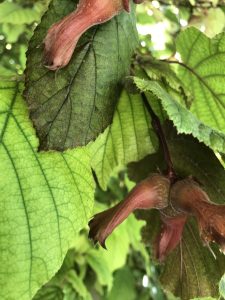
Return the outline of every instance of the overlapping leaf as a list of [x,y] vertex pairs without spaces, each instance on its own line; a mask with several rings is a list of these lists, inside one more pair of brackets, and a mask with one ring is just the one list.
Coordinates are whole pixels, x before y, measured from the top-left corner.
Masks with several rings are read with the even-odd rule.
[[0,182],[0,209],[1,213],[0,230],[0,299],[30,299],[39,288],[52,277],[59,268],[68,249],[73,244],[76,233],[85,225],[92,212],[94,188],[93,181],[88,158],[82,149],[60,153],[37,154],[38,141],[33,130],[24,101],[21,96],[21,84],[3,81],[0,85],[0,170],[1,177]]
[[210,127],[225,133],[225,66],[225,34],[221,33],[211,40],[201,32],[194,28],[188,28],[179,35],[176,43],[178,52],[181,56],[182,60],[182,64],[178,65],[178,70],[177,74],[186,90],[191,92],[192,98],[191,111],[204,123]]
[[161,101],[163,107],[167,113],[170,120],[172,120],[177,129],[179,133],[191,134],[195,137],[200,141],[205,143],[205,144],[213,149],[221,152],[225,152],[225,134],[219,131],[213,129],[198,120],[198,118],[191,112],[186,109],[171,96],[158,82],[154,81],[146,80],[135,77],[134,81],[137,86],[141,91],[150,92],[157,96]]
[[137,44],[137,34],[135,26],[135,18],[133,8],[131,13],[124,12],[101,26],[97,26],[89,30],[81,39],[76,49],[70,64],[56,73],[47,70],[43,65],[42,59],[43,51],[42,43],[48,29],[52,24],[73,10],[78,2],[77,0],[67,0],[63,2],[59,0],[53,0],[48,11],[37,28],[30,44],[27,56],[28,58],[26,74],[26,96],[30,109],[31,117],[37,130],[40,141],[40,145],[41,149],[54,149],[61,150],[81,145],[86,145],[89,141],[94,139],[111,123],[113,114],[120,90],[120,82],[127,73],[129,69],[131,56]]
[[138,95],[131,95],[124,89],[115,112],[112,125],[106,129],[104,133],[98,137],[96,141],[90,145],[89,149],[92,160],[91,164],[96,173],[101,186],[105,188],[111,174],[115,167],[123,166],[132,161],[136,161],[141,159],[146,155],[155,152],[157,145],[157,139],[151,127],[151,120],[144,107],[141,97]]

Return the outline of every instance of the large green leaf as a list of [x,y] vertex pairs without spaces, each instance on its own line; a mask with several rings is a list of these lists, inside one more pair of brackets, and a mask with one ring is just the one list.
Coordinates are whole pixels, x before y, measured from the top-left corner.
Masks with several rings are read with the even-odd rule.
[[[221,277],[225,271],[225,256],[220,253],[217,246],[211,246],[217,257],[216,260],[207,247],[204,247],[200,239],[195,220],[190,219],[185,228],[181,243],[167,258],[162,268],[161,280],[164,288],[172,292],[177,296],[180,296],[182,300],[187,300],[198,297],[205,297],[209,296],[214,297],[218,296],[218,284]],[[174,132],[166,131],[166,134],[175,169],[178,175],[185,177],[191,175],[195,177],[202,185],[208,194],[211,200],[218,203],[224,203],[225,188],[224,184],[225,178],[225,170],[217,159],[213,152],[203,144],[199,142],[191,136],[181,135],[176,135]],[[149,173],[156,171],[156,166],[163,170],[163,159],[161,155],[151,157],[151,155],[138,163],[132,163],[129,170],[132,177],[136,182],[146,177]],[[154,212],[146,213],[146,218],[148,221],[148,226],[145,235],[145,240],[149,241],[153,236],[153,240],[159,228],[157,228],[158,220]]]
[[89,160],[83,149],[71,150],[64,153],[37,153],[38,142],[31,124],[25,104],[20,94],[22,88],[21,84],[10,82],[1,82],[0,87],[0,171],[1,176],[0,185],[0,207],[1,215],[0,238],[0,299],[30,299],[40,287],[52,277],[59,268],[68,249],[73,243],[77,232],[86,225],[92,212],[94,188],[92,174],[89,165]]
[[177,74],[182,81],[185,89],[189,90],[193,98],[192,100],[191,111],[205,124],[215,129],[225,133],[225,66],[225,34],[221,33],[211,40],[195,28],[189,28],[182,32],[179,36],[176,43],[178,53],[180,53],[182,60],[182,64],[178,65],[178,70]]
[[195,137],[200,141],[205,143],[205,144],[213,149],[221,152],[225,152],[225,134],[211,128],[198,120],[194,114],[186,109],[171,96],[158,82],[154,81],[146,80],[135,77],[134,80],[135,83],[140,90],[146,92],[150,92],[157,96],[161,101],[163,107],[167,113],[170,120],[172,120],[177,129],[178,133],[192,134]]
[[36,128],[40,141],[40,145],[41,149],[55,149],[59,150],[87,144],[91,140],[95,139],[111,122],[115,107],[120,91],[120,82],[127,73],[129,69],[131,56],[137,44],[137,35],[135,25],[134,5],[131,13],[124,12],[101,26],[96,26],[83,35],[77,47],[70,63],[67,67],[60,70],[55,73],[46,69],[42,64],[43,47],[40,47],[48,29],[52,23],[60,19],[74,9],[78,1],[76,0],[66,0],[62,2],[61,0],[53,0],[49,9],[42,19],[31,40],[27,56],[28,57],[26,75],[26,96],[30,110],[30,114]]
[[130,162],[139,160],[148,154],[155,152],[157,140],[151,126],[151,120],[144,107],[141,97],[138,95],[131,95],[125,89],[121,95],[118,105],[115,112],[112,125],[106,129],[104,133],[98,137],[96,141],[89,145],[89,149],[92,160],[92,166],[96,173],[100,184],[105,189],[110,176],[115,167],[124,166]]

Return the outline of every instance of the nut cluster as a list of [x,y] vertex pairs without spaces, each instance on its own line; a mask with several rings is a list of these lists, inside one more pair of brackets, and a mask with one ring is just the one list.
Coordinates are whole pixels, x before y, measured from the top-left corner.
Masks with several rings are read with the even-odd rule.
[[152,174],[146,179],[135,186],[123,201],[111,208],[95,215],[89,223],[90,231],[89,236],[95,243],[99,242],[105,248],[105,241],[115,228],[127,218],[129,214],[138,209],[159,209],[162,223],[161,231],[155,242],[155,255],[161,262],[180,242],[185,224],[189,216],[192,215],[197,219],[200,235],[205,245],[215,241],[219,246],[221,251],[225,252],[225,205],[219,205],[211,202],[208,196],[198,183],[191,178],[182,179],[172,183],[167,177],[159,174]]

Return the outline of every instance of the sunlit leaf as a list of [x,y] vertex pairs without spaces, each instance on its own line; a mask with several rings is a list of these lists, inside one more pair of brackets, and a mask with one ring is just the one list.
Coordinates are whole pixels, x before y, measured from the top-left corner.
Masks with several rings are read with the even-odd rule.
[[192,97],[191,111],[206,125],[221,132],[225,133],[225,66],[225,34],[221,33],[211,40],[200,31],[192,27],[187,29],[178,36],[176,44],[178,53],[180,53],[182,60],[182,64],[178,65],[177,75],[183,83],[184,88],[191,93]]
[[141,97],[138,95],[131,95],[124,89],[115,112],[112,125],[106,129],[104,133],[98,137],[96,141],[90,145],[89,149],[92,160],[92,166],[96,173],[99,181],[102,187],[106,188],[107,183],[111,174],[115,167],[123,166],[132,161],[136,161],[142,158],[146,155],[154,152],[157,147],[157,140],[151,126],[151,120],[144,107]]
[[22,85],[14,82],[0,82],[0,172],[1,176],[0,185],[0,207],[1,215],[0,238],[0,299],[18,299],[23,300],[30,299],[40,287],[52,277],[60,267],[68,249],[73,245],[75,237],[79,230],[85,226],[92,212],[94,188],[92,176],[88,158],[82,149],[60,153],[37,153],[38,142],[28,115],[27,108],[21,95]]
[[147,92],[151,92],[158,97],[161,101],[163,107],[167,113],[170,120],[172,120],[177,129],[178,133],[192,134],[195,137],[200,141],[205,143],[205,144],[213,149],[218,151],[225,152],[225,134],[219,131],[213,129],[198,120],[198,118],[191,112],[186,109],[173,98],[158,82],[136,78],[134,78],[134,81],[140,90]]

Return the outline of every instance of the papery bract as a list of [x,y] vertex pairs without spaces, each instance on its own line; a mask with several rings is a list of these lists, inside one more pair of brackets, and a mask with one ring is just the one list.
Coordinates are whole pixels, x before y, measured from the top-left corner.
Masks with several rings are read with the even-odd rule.
[[201,237],[206,244],[208,244],[211,242],[216,242],[224,253],[225,249],[225,205],[221,205],[217,204],[211,202],[206,192],[202,189],[198,183],[191,179],[186,179],[176,182],[171,190],[171,202],[174,208],[181,212],[185,212],[191,214],[195,216],[197,220]]
[[58,22],[52,25],[48,31],[47,35],[44,40],[44,65],[51,70],[55,70],[63,67],[67,65],[70,60],[79,39],[84,32],[93,26],[107,21],[116,15],[125,8],[129,13],[129,0],[80,0],[76,10],[68,15]]
[[96,214],[93,218],[89,223],[90,228],[89,237],[93,239],[95,242],[99,242],[104,248],[106,238],[111,234],[114,229],[128,217],[130,213],[137,209],[149,209],[153,208],[162,209],[168,205],[168,198],[170,183],[169,179],[166,177],[158,174],[154,174],[149,177],[135,186],[123,201],[122,201],[115,206],[107,210],[100,213]]
[[182,237],[183,229],[187,219],[187,215],[179,214],[178,216],[172,217],[168,217],[161,214],[162,226],[161,232],[160,233],[156,239],[155,244],[155,254],[156,258],[160,261],[163,261],[168,254],[173,250],[175,249],[178,244],[179,244]]

